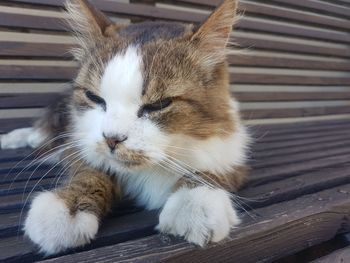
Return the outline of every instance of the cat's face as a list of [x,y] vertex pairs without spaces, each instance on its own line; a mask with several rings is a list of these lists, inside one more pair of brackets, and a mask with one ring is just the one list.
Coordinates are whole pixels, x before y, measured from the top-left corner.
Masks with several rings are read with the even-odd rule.
[[[201,142],[205,143],[212,138],[223,137],[233,133],[235,129],[234,115],[230,103],[227,68],[224,58],[224,50],[232,22],[232,18],[223,26],[214,13],[201,28],[195,31],[189,26],[175,24],[153,23],[136,26],[119,26],[103,21],[106,28],[102,29],[101,22],[96,23],[96,28],[88,34],[82,30],[79,42],[84,43],[77,53],[81,68],[75,83],[73,102],[73,130],[83,156],[94,166],[109,168],[113,167],[130,170],[143,168],[147,166],[168,164],[191,154],[191,147],[200,147]],[[78,1],[73,11],[77,13],[85,1]],[[90,23],[102,14],[87,17]],[[77,21],[82,28],[82,21]]]

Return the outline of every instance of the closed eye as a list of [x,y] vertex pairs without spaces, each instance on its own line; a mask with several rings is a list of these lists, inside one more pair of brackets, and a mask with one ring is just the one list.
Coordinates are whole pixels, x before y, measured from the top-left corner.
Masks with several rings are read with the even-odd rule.
[[88,90],[86,90],[85,93],[86,97],[92,102],[102,107],[103,110],[106,111],[106,103],[104,99],[99,96]]
[[145,113],[160,111],[168,107],[172,104],[172,100],[171,98],[167,98],[162,100],[161,100],[151,104],[147,104],[141,107],[141,108],[138,113],[139,118],[140,117]]

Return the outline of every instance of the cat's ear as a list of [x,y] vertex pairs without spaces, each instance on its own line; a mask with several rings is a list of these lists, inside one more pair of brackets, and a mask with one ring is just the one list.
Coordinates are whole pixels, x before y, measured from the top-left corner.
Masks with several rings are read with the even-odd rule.
[[235,21],[238,2],[238,0],[224,0],[224,2],[219,6],[216,9],[207,19],[195,32],[191,38],[191,41],[197,45],[200,52],[205,53],[204,56],[208,59],[208,63],[214,64],[222,62],[225,60],[226,53],[226,49],[232,29],[232,27]]
[[78,41],[79,48],[73,51],[73,53],[79,60],[79,56],[83,55],[83,51],[90,48],[104,37],[109,37],[115,32],[116,26],[111,20],[94,6],[87,0],[67,0],[66,4],[66,8],[68,13],[67,21],[73,32]]

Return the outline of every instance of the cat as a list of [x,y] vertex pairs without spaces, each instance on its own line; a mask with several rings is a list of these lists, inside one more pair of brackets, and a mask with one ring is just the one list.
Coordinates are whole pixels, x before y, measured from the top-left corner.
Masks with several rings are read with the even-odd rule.
[[231,192],[237,190],[244,181],[247,169],[245,165],[249,136],[241,121],[237,101],[230,96],[228,66],[226,61],[227,47],[236,15],[237,0],[226,0],[199,26],[179,23],[161,22],[146,22],[128,25],[116,24],[86,0],[73,0],[66,3],[71,29],[78,42],[73,54],[80,67],[71,91],[63,95],[33,127],[15,130],[1,137],[1,149],[30,146],[43,153],[43,159],[59,158],[58,164],[67,164],[68,180],[54,190],[41,192],[34,197],[24,224],[24,232],[40,249],[47,256],[90,243],[96,235],[101,221],[111,209],[112,204],[125,196],[130,196],[147,209],[160,209],[159,222],[157,229],[161,232],[184,237],[187,241],[204,247],[208,242],[219,242],[228,236],[231,228],[241,223],[238,214],[231,200]]

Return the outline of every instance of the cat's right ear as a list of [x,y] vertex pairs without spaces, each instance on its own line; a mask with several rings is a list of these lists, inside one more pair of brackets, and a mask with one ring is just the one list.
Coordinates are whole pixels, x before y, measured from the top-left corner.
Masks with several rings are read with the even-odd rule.
[[224,0],[199,28],[194,33],[191,39],[192,42],[196,44],[199,52],[204,64],[214,65],[218,63],[225,61],[226,55],[226,49],[232,29],[232,27],[236,19],[236,15],[238,3],[238,0]]
[[113,22],[105,15],[94,6],[87,0],[67,0],[66,4],[66,8],[68,13],[67,21],[73,33],[78,40],[79,48],[82,51],[89,48],[93,47],[96,42],[101,41],[105,37],[110,37],[114,34],[116,34],[117,25]]

